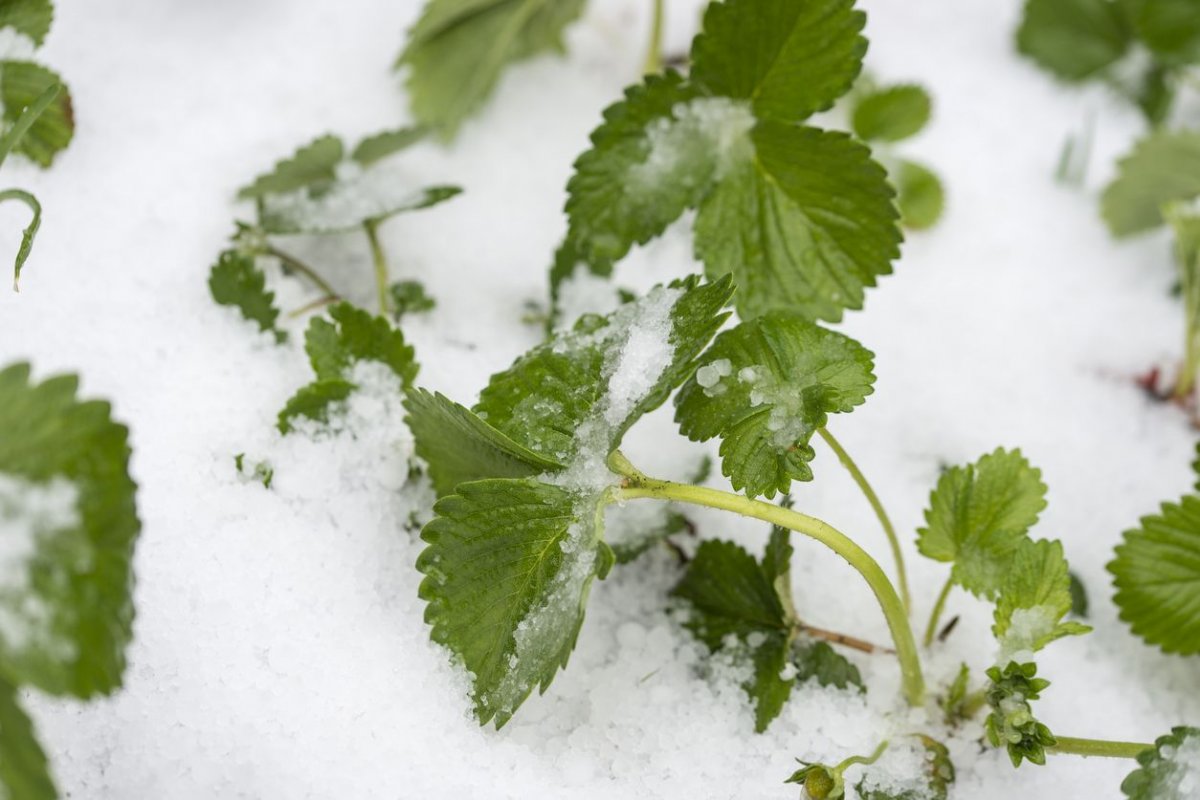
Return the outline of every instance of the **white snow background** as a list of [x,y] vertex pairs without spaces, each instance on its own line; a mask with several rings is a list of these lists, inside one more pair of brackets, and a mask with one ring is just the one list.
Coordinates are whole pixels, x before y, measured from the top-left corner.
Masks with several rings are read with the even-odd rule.
[[[123,691],[92,704],[27,697],[65,797],[127,800],[223,798],[788,798],[794,758],[839,760],[921,720],[902,716],[894,658],[850,653],[870,684],[867,697],[801,687],[766,735],[753,734],[751,708],[728,670],[702,676],[703,653],[665,609],[677,572],[668,554],[652,554],[595,586],[576,653],[545,696],[531,699],[504,730],[480,729],[469,716],[465,679],[429,641],[413,563],[422,546],[404,523],[428,509],[429,494],[402,487],[410,443],[397,399],[386,391],[361,394],[334,435],[278,437],[273,415],[311,373],[299,345],[303,322],[283,350],[209,297],[205,279],[236,218],[251,212],[231,199],[238,185],[326,130],[350,139],[407,122],[406,95],[389,68],[418,9],[418,0],[63,1],[40,60],[62,72],[77,102],[77,138],[49,172],[10,160],[1,180],[36,192],[46,217],[18,295],[0,291],[0,364],[30,358],[39,376],[78,370],[86,396],[108,397],[131,430],[143,532],[137,551],[136,629]],[[862,409],[830,423],[880,492],[905,540],[921,626],[947,569],[919,558],[911,541],[941,463],[966,463],[999,445],[1020,447],[1043,471],[1051,502],[1034,534],[1059,538],[1091,594],[1094,635],[1055,643],[1038,660],[1052,684],[1035,709],[1058,734],[1149,741],[1175,724],[1200,722],[1198,662],[1151,651],[1117,622],[1105,565],[1122,530],[1189,488],[1193,435],[1179,412],[1147,401],[1131,376],[1181,351],[1181,316],[1164,235],[1115,245],[1098,218],[1096,192],[1143,123],[1101,91],[1066,91],[1013,52],[1017,0],[868,1],[869,69],[883,81],[921,81],[937,101],[933,125],[901,150],[934,166],[949,186],[949,211],[934,232],[910,236],[895,271],[841,327],[876,352],[877,390]],[[639,75],[648,24],[649,0],[594,0],[568,35],[568,57],[544,56],[510,70],[492,100],[450,147],[423,145],[399,159],[415,185],[460,182],[466,194],[434,209],[400,217],[382,227],[396,278],[420,278],[440,303],[434,313],[404,322],[422,365],[419,383],[470,404],[487,377],[540,338],[537,327],[521,323],[525,301],[545,298],[547,261],[563,230],[564,183],[602,109]],[[980,751],[978,724],[949,742],[960,773],[953,798],[1114,798],[1131,762],[1061,756],[1014,771],[1002,751]],[[797,604],[810,623],[883,642],[887,627],[865,584],[832,553],[797,537],[794,577]],[[835,458],[817,442],[816,482],[796,487],[797,506],[850,532],[891,569],[879,524]],[[935,688],[967,661],[978,677],[994,656],[988,607],[957,591],[947,610],[963,620],[925,662]],[[625,449],[643,469],[669,477],[686,475],[709,448],[684,442],[664,410],[633,429]],[[695,270],[686,222],[621,265],[620,282],[641,288]],[[372,298],[368,252],[361,235],[296,247],[334,275],[335,284],[364,303]],[[1075,191],[1052,180],[1062,143],[1092,112],[1100,124],[1087,187]],[[759,553],[767,526],[714,512],[694,511],[703,536],[733,538]],[[670,2],[668,52],[684,51],[699,20],[696,0]],[[276,467],[272,491],[236,475],[232,455],[243,451]],[[15,251],[26,211],[0,205],[0,254]],[[276,280],[285,309],[308,297],[294,282]]]

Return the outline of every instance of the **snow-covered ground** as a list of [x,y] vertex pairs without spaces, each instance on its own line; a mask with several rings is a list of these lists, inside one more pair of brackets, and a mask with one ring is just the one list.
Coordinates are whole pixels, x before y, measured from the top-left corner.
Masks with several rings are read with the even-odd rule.
[[[413,564],[421,546],[408,522],[428,512],[429,492],[403,487],[410,443],[394,393],[360,394],[337,433],[278,438],[273,415],[310,372],[297,344],[281,349],[208,298],[206,272],[232,229],[234,189],[295,146],[326,130],[352,138],[407,121],[405,94],[389,69],[418,0],[63,1],[41,59],[65,75],[76,99],[78,136],[48,173],[10,161],[3,182],[35,190],[46,218],[19,295],[0,293],[0,363],[31,358],[39,375],[80,370],[86,395],[109,397],[132,431],[143,533],[136,556],[138,619],[124,691],[94,704],[28,698],[65,796],[90,798],[735,798],[796,796],[781,783],[799,758],[828,760],[870,751],[881,735],[921,723],[900,715],[895,660],[851,654],[871,688],[866,698],[809,687],[799,690],[766,735],[753,735],[751,709],[727,669],[705,678],[697,645],[664,610],[677,573],[668,556],[651,555],[596,585],[571,667],[498,733],[471,721],[463,678],[428,640]],[[935,122],[903,150],[935,166],[949,185],[949,212],[933,233],[911,236],[896,270],[841,327],[877,352],[877,390],[863,409],[830,425],[869,475],[904,535],[921,621],[946,573],[910,546],[940,464],[966,462],[999,445],[1018,446],[1044,471],[1051,503],[1035,533],[1060,539],[1091,594],[1094,634],[1053,644],[1039,660],[1052,685],[1036,710],[1061,735],[1148,740],[1183,722],[1200,723],[1200,672],[1193,661],[1152,652],[1117,622],[1104,566],[1122,530],[1189,487],[1192,435],[1179,413],[1146,400],[1131,376],[1179,352],[1181,318],[1164,237],[1115,246],[1098,219],[1095,193],[1142,123],[1102,93],[1065,91],[1014,54],[1010,38],[1020,9],[1017,0],[868,1],[869,68],[883,80],[919,80],[935,94]],[[527,300],[543,300],[549,255],[563,231],[564,182],[602,108],[639,74],[650,3],[646,0],[595,0],[568,36],[568,58],[544,57],[509,71],[494,99],[451,147],[422,146],[405,159],[415,185],[459,182],[466,193],[439,208],[391,220],[383,229],[396,277],[418,277],[440,301],[436,312],[404,323],[423,363],[419,383],[470,403],[489,375],[539,339],[538,327],[521,322]],[[960,772],[954,798],[1114,798],[1131,762],[1058,757],[1014,772],[1002,752],[979,753],[977,727],[950,742]],[[794,574],[797,605],[811,623],[883,642],[887,628],[865,585],[830,552],[799,540]],[[852,533],[887,565],[885,542],[867,505],[830,453],[818,445],[817,480],[796,490],[798,506]],[[963,617],[955,633],[926,659],[931,682],[944,683],[964,660],[978,671],[991,662],[990,610],[959,592],[948,610]],[[631,431],[626,450],[644,469],[670,477],[688,474],[708,448],[684,442],[661,411]],[[620,282],[641,288],[695,270],[685,223],[620,266]],[[355,236],[297,246],[336,273],[338,287],[366,302],[372,296],[366,242]],[[1065,189],[1051,178],[1063,141],[1094,113],[1099,123],[1087,188]],[[758,551],[765,527],[703,510],[692,515],[704,536],[733,538]],[[669,52],[684,50],[698,20],[698,1],[670,2]],[[236,475],[234,453],[274,464],[273,491]],[[25,210],[0,205],[0,254],[15,250]],[[298,305],[302,291],[283,283],[283,306]]]

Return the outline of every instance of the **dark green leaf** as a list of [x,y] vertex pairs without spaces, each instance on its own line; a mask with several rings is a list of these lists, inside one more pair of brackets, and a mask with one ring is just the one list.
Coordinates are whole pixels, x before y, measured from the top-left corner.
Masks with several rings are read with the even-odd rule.
[[385,364],[399,377],[405,387],[410,387],[418,371],[413,348],[407,344],[401,331],[393,326],[383,317],[374,316],[344,301],[328,309],[332,323],[321,318],[313,318],[306,333],[306,350],[318,379],[337,379],[347,377],[349,369],[355,362],[369,360]]
[[324,423],[328,422],[330,412],[336,404],[346,400],[356,387],[353,383],[339,378],[317,380],[301,388],[289,399],[284,408],[278,415],[277,426],[281,433],[288,434],[294,430],[294,420],[302,417]]
[[932,105],[929,95],[921,86],[908,84],[888,87],[867,94],[858,99],[852,113],[852,127],[856,135],[867,141],[875,140],[893,142],[913,136],[925,127],[931,115]]
[[755,557],[733,542],[710,540],[702,543],[684,576],[672,591],[672,595],[688,601],[693,613],[686,626],[712,650],[720,650],[727,635],[744,639],[754,632],[786,631],[788,623],[773,582],[763,571]]
[[389,286],[389,294],[393,318],[398,322],[405,314],[415,314],[428,312],[437,306],[434,298],[427,294],[424,286],[421,282],[413,280],[395,282]]
[[3,117],[6,127],[16,125],[27,107],[31,107],[53,87],[59,85],[62,89],[30,125],[15,146],[15,151],[23,154],[42,167],[50,166],[57,154],[68,146],[74,135],[74,113],[70,92],[56,73],[35,63],[18,61],[1,61],[0,66],[0,101],[3,107]]
[[1023,19],[1017,34],[1018,50],[1061,79],[1069,81],[1081,81],[1094,76],[1120,59],[1128,49],[1132,35],[1117,3],[1110,0],[1027,0]]
[[58,795],[51,777],[45,754],[36,738],[32,723],[18,702],[16,688],[0,675],[0,785],[4,790],[4,796],[16,800],[57,800]]
[[1173,728],[1170,734],[1158,738],[1153,748],[1142,752],[1137,758],[1139,766],[1122,781],[1121,790],[1131,800],[1194,800],[1197,787],[1196,753],[1200,751],[1200,728],[1179,726]]
[[1131,19],[1138,38],[1149,48],[1156,58],[1173,65],[1191,65],[1200,61],[1200,15],[1194,0],[1122,0]]
[[935,225],[943,213],[945,201],[944,190],[939,177],[927,167],[912,161],[900,160],[892,177],[897,191],[897,203],[901,216],[901,221],[904,226],[912,230],[925,230]]
[[1034,663],[1020,664],[1010,661],[1002,671],[999,667],[989,668],[987,672],[990,682],[987,692],[987,700],[992,709],[985,723],[987,738],[994,747],[1005,747],[1014,766],[1019,767],[1023,759],[1039,765],[1045,764],[1045,748],[1054,745],[1057,741],[1048,728],[1032,715],[1031,701],[1039,699],[1041,691],[1050,685],[1048,681],[1036,677],[1037,668]]
[[753,678],[744,688],[755,706],[755,733],[763,733],[781,712],[789,698],[796,681],[789,677],[783,677],[790,659],[790,647],[787,634],[779,632],[765,633],[761,641],[752,646]]
[[836,651],[826,642],[815,640],[796,647],[793,657],[797,672],[794,680],[800,684],[814,678],[820,686],[832,686],[843,690],[854,687],[861,692],[865,692],[866,688],[859,671],[850,661]]
[[1071,599],[1071,613],[1075,616],[1083,618],[1088,618],[1088,597],[1086,589],[1082,581],[1075,572],[1069,572],[1069,588]]
[[274,304],[274,294],[266,289],[264,273],[258,269],[252,256],[231,249],[222,252],[211,271],[208,283],[212,296],[216,303],[237,308],[245,319],[256,323],[261,331],[273,333],[277,342],[283,342],[287,335],[277,327],[279,311]]
[[1125,236],[1151,229],[1163,224],[1162,208],[1173,201],[1189,200],[1200,194],[1200,132],[1183,130],[1174,132],[1162,131],[1153,132],[1139,141],[1131,153],[1119,161],[1117,178],[1106,188],[1102,198],[1102,213],[1112,233],[1117,236]]

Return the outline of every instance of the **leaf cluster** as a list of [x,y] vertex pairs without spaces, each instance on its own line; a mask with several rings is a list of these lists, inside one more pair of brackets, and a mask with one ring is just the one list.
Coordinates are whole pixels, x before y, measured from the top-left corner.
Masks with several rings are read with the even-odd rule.
[[985,722],[985,729],[988,740],[995,747],[1005,747],[1014,767],[1019,767],[1024,759],[1039,765],[1045,764],[1045,748],[1053,746],[1057,741],[1048,728],[1032,715],[1031,701],[1039,699],[1041,691],[1050,685],[1049,681],[1036,677],[1037,669],[1036,664],[1011,661],[1003,668],[991,667],[987,672],[990,683],[987,692],[987,701],[992,710]]

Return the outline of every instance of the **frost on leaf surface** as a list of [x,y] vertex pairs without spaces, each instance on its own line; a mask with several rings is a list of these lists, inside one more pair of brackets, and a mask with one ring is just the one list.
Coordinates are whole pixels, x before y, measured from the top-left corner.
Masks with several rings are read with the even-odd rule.
[[701,365],[676,396],[676,418],[684,435],[698,442],[721,436],[722,471],[735,487],[753,497],[787,491],[793,480],[812,480],[808,463],[815,455],[808,443],[812,435],[826,424],[829,413],[850,412],[873,391],[872,354],[854,340],[816,325],[797,314],[774,312],[721,333],[700,361]]
[[1174,201],[1190,200],[1200,195],[1200,132],[1181,130],[1177,131],[1154,131],[1138,142],[1131,153],[1119,162],[1117,176],[1106,188],[1102,197],[1102,215],[1115,236],[1126,236],[1155,228],[1164,223],[1163,208]]
[[433,128],[447,138],[452,137],[466,118],[481,106],[497,85],[504,69],[512,63],[547,51],[562,50],[562,31],[578,17],[584,6],[583,0],[428,0],[420,17],[410,32],[407,44],[396,65],[409,67],[408,86],[412,112],[420,122]]
[[995,599],[1012,556],[1045,507],[1045,487],[1039,470],[1033,467],[1018,450],[998,449],[970,465],[950,468],[940,477],[925,514],[926,526],[918,531],[918,550],[933,560],[953,563],[952,577],[960,585],[977,595]]
[[1068,81],[1081,81],[1095,76],[1114,64],[1127,52],[1132,36],[1119,3],[1112,0],[1028,0],[1025,5],[1024,16],[1016,36],[1018,50],[1061,79]]
[[76,400],[77,379],[66,375],[33,385],[28,366],[19,364],[0,371],[0,514],[0,659],[7,677],[57,695],[68,694],[83,698],[108,693],[120,686],[133,617],[131,559],[140,525],[134,503],[135,487],[128,474],[127,428],[112,421],[108,403]]
[[1170,734],[1158,738],[1153,748],[1142,752],[1137,759],[1139,767],[1122,781],[1121,790],[1131,800],[1186,800],[1200,796],[1200,729],[1180,726],[1173,728]]
[[1158,514],[1144,517],[1137,528],[1126,532],[1107,568],[1113,574],[1116,591],[1114,601],[1120,610],[1120,616],[1138,636],[1170,653],[1200,654],[1200,496],[1187,496],[1177,503],[1164,503]]
[[23,800],[55,800],[58,795],[50,775],[45,754],[36,739],[31,721],[18,702],[17,689],[5,677],[0,677],[0,785],[3,789],[0,796]]

